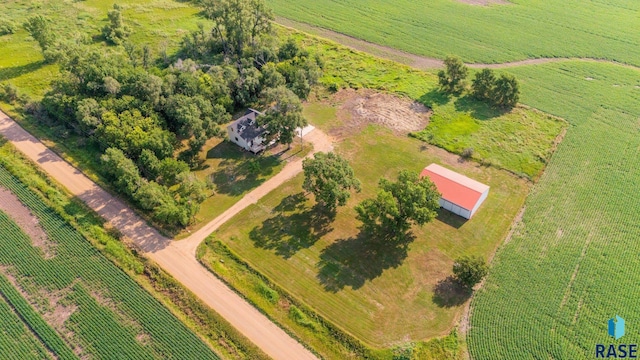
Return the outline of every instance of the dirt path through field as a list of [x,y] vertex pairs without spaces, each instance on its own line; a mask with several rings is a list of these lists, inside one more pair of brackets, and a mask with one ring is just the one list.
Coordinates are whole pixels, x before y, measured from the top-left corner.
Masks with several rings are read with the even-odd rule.
[[[196,260],[194,252],[186,251],[148,225],[122,202],[101,188],[26,131],[0,110],[0,134],[7,139],[20,151],[36,163],[55,180],[60,183],[139,246],[152,259],[215,310],[266,353],[275,359],[317,359],[314,355],[215,277]],[[284,170],[285,174],[276,181],[267,182],[247,195],[247,199],[233,211],[238,211],[255,201],[279,185],[278,181],[285,181],[301,171],[301,162],[297,161],[287,165]],[[317,150],[327,151],[331,146],[330,140],[318,130],[314,130],[307,138],[317,146]],[[207,236],[204,232],[192,235],[193,239],[188,244],[194,244]],[[218,223],[204,228],[217,228]],[[224,218],[213,222],[224,223]]]
[[[386,59],[398,62],[420,70],[426,70],[444,68],[443,60],[435,58],[413,54],[387,46],[377,44],[331,30],[300,22],[281,17],[276,17],[276,23],[291,28],[331,40],[353,49],[371,54]],[[491,64],[477,63],[468,63],[467,66],[471,68],[487,68],[496,69],[567,61],[601,62],[608,63],[633,69],[640,71],[640,67],[608,60],[589,58],[576,58],[558,57],[556,58],[538,58],[502,63]]]

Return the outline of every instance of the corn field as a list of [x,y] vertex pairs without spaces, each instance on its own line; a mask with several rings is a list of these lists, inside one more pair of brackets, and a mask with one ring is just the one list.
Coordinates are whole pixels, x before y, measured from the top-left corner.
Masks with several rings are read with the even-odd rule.
[[[5,276],[0,276],[0,313],[8,313],[0,321],[7,324],[7,330],[0,333],[0,346],[10,346],[16,333],[26,340],[17,347],[0,348],[0,357],[17,358],[49,358],[52,353],[60,359],[78,358],[87,355],[94,358],[151,359],[218,359],[212,350],[130,277],[107,259],[73,228],[43,203],[41,199],[0,166],[0,185],[12,191],[35,215],[55,248],[55,256],[46,260],[41,250],[33,246],[31,241],[7,215],[0,211],[0,267],[18,283],[24,297]],[[58,316],[55,325],[42,319],[51,319],[57,308],[65,316]]]

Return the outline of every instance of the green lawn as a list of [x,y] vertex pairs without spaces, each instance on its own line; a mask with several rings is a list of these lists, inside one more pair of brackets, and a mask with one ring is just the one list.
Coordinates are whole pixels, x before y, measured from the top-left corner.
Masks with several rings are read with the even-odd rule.
[[637,225],[638,204],[640,200],[637,184],[640,180],[640,88],[640,72],[606,64],[565,63],[551,65],[524,67],[512,70],[524,81],[524,102],[570,120],[572,125],[545,173],[527,201],[523,222],[513,239],[499,251],[485,286],[473,303],[469,348],[474,358],[510,359],[542,358],[571,359],[592,358],[596,343],[611,343],[606,331],[606,321],[617,314],[626,319],[628,326],[624,342],[638,343],[638,298],[634,296],[640,277],[637,272],[640,231]]
[[[227,222],[215,235],[250,265],[287,290],[297,299],[317,310],[320,314],[371,346],[381,348],[408,341],[426,339],[447,334],[461,314],[466,297],[456,292],[451,293],[445,278],[450,275],[453,259],[460,255],[476,254],[488,257],[507,233],[510,224],[524,201],[529,185],[506,172],[490,167],[482,167],[472,162],[459,163],[456,157],[436,148],[423,149],[420,140],[393,135],[389,130],[370,125],[364,131],[338,144],[337,151],[349,160],[363,183],[363,191],[352,198],[346,206],[340,209],[335,220],[324,218],[313,209],[313,203],[301,190],[302,175],[298,176]],[[444,211],[440,212],[438,219],[424,227],[413,229],[414,238],[402,246],[373,246],[359,231],[353,207],[358,201],[374,195],[379,177],[394,178],[401,168],[416,171],[433,162],[441,163],[490,185],[492,193],[475,218],[467,222]]]
[[636,65],[640,65],[640,48],[634,45],[640,43],[640,26],[637,20],[640,4],[633,0],[611,0],[607,1],[587,0],[511,0],[509,5],[473,6],[454,0],[413,1],[409,0],[380,0],[376,1],[356,0],[304,0],[292,2],[285,0],[267,0],[280,16],[330,29],[365,40],[418,54],[442,58],[450,54],[460,55],[466,62],[497,63],[539,57],[581,57],[602,58]]

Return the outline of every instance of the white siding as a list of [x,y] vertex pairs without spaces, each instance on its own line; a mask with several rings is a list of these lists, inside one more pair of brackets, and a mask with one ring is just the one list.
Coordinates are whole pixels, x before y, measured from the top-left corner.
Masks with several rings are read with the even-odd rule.
[[469,217],[470,218],[473,216],[480,206],[486,199],[488,197],[489,189],[487,189],[487,190],[483,192],[480,198],[472,210]]

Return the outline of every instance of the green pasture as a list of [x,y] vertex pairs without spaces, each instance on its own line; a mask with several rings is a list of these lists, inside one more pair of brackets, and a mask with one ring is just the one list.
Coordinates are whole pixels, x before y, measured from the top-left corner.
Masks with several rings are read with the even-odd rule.
[[358,38],[417,54],[440,58],[454,53],[467,62],[496,63],[544,57],[582,57],[606,59],[640,66],[640,27],[638,20],[640,4],[633,0],[545,0],[510,0],[508,5],[472,6],[461,0],[392,0],[367,1],[363,0],[304,0],[292,2],[285,0],[267,0],[279,16],[329,29]]

